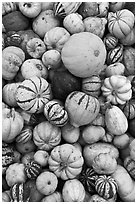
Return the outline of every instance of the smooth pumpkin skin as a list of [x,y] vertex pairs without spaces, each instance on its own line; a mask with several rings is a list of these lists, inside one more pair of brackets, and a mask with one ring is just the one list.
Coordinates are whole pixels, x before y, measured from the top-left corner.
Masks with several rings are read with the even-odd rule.
[[56,191],[50,195],[47,196],[42,199],[41,202],[63,202],[62,195],[60,192]]

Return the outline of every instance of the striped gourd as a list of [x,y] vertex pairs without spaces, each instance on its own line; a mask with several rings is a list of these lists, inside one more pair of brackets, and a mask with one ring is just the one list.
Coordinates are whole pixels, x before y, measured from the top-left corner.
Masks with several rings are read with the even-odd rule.
[[13,202],[27,202],[29,201],[30,193],[30,189],[26,184],[22,183],[17,183],[13,185],[10,190],[10,194]]
[[132,99],[131,100],[126,102],[124,105],[120,106],[120,107],[127,118],[127,119],[131,120],[129,119],[134,119],[135,117],[135,101],[136,100]]
[[15,46],[19,47],[23,39],[22,38],[20,34],[14,31],[9,31],[6,36],[5,41],[6,46]]
[[117,46],[118,42],[118,39],[114,36],[110,34],[107,34],[104,38],[104,40],[103,41],[107,49],[108,50],[113,49]]
[[28,125],[24,126],[22,130],[18,136],[16,138],[16,142],[19,143],[25,143],[30,140],[31,140],[32,136],[32,127],[30,126],[26,126]]
[[51,98],[51,91],[49,83],[44,79],[45,78],[35,76],[33,77],[32,77],[23,81],[19,86],[17,90],[16,97],[17,104],[24,110],[30,113],[39,113],[43,111],[44,106]]
[[131,177],[135,179],[135,160],[134,160],[129,156],[125,158],[124,162],[124,166],[127,170]]
[[111,176],[101,175],[99,176],[98,177],[95,182],[95,188],[98,194],[105,199],[109,199],[115,197],[115,196],[117,192],[118,187],[116,182]]
[[98,174],[94,171],[92,167],[88,168],[86,167],[85,166],[79,176],[79,179],[85,188],[86,191],[90,193],[95,193],[95,182],[98,177]]
[[73,13],[74,13],[78,10],[79,6],[83,3],[81,2],[56,2],[54,5],[54,10],[55,16],[59,16],[59,17],[63,18],[67,15]]
[[68,115],[66,110],[65,110],[63,105],[61,105],[60,101],[54,100],[49,101],[45,106],[44,109],[44,114],[49,122],[52,124],[60,127],[65,125],[68,121]]
[[41,165],[34,161],[30,161],[30,162],[26,164],[25,169],[26,174],[29,179],[33,179],[37,178],[37,177],[41,172],[42,168]]
[[113,64],[117,62],[121,62],[123,58],[123,45],[119,44],[121,45],[119,45],[113,49],[110,50],[107,55],[107,60],[106,63],[107,61],[107,65]]
[[82,90],[83,92],[92,96],[98,97],[100,95],[101,91],[101,80],[99,76],[95,75],[92,76],[88,78],[84,78],[82,81]]

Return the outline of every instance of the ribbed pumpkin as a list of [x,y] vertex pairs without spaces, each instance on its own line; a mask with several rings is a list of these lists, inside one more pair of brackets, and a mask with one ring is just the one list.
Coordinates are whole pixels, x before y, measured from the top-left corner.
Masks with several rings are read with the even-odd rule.
[[125,158],[124,162],[124,166],[132,178],[135,179],[135,160],[134,160],[129,156]]
[[10,194],[13,202],[27,202],[29,201],[30,193],[30,188],[28,188],[26,184],[22,183],[17,183],[13,185],[10,190]]
[[54,5],[54,9],[53,7],[54,11],[56,17],[57,16],[63,18],[67,15],[73,13],[75,13],[78,9],[82,2],[55,2]]
[[47,103],[46,104],[44,107],[44,114],[49,122],[52,124],[57,126],[60,127],[64,126],[68,121],[68,116],[67,112],[64,108],[64,107],[60,101],[56,100],[52,100]]
[[17,104],[24,110],[30,113],[39,113],[43,111],[44,106],[51,98],[51,90],[49,84],[44,78],[35,76],[28,79],[24,80],[19,86],[17,90],[16,96]]
[[73,126],[78,127],[84,125],[85,125],[91,122],[96,118],[98,114],[100,109],[100,105],[98,100],[94,97],[86,94],[82,92],[76,91],[75,91],[71,93],[67,96],[65,103],[65,108],[67,111],[69,116],[70,122]]
[[33,139],[34,143],[39,147],[37,148],[48,151],[52,149],[60,143],[61,139],[61,131],[59,127],[53,125],[47,121],[45,121],[40,123],[36,126],[35,127],[33,131]]
[[132,99],[131,100],[126,102],[125,104],[120,106],[121,109],[124,113],[128,120],[129,118],[129,120],[135,118],[135,101],[136,100]]
[[41,173],[42,169],[41,165],[39,164],[35,161],[29,161],[31,162],[27,163],[24,170],[25,170],[26,174],[29,179],[36,179],[40,173]]
[[59,177],[63,180],[73,179],[74,178],[78,175],[79,175],[82,169],[82,167],[84,162],[81,151],[77,148],[70,144],[66,144],[68,143],[65,144],[56,146],[51,152],[50,156],[49,157],[48,164],[49,162],[49,169],[55,173],[57,177]]
[[101,175],[96,179],[95,186],[95,188],[99,195],[105,199],[109,199],[114,197],[116,195],[118,187],[116,182],[111,176]]
[[126,9],[123,9],[114,13],[113,12],[109,12],[108,17],[108,26],[109,32],[119,39],[121,39],[127,36],[133,28],[135,20],[135,18],[134,14],[130,11]]
[[16,138],[16,142],[18,143],[22,142],[20,143],[25,143],[30,140],[31,140],[32,136],[32,126],[29,126],[25,125],[18,136]]
[[117,62],[121,62],[123,58],[123,45],[119,44],[121,45],[116,46],[115,48],[110,50],[107,55],[107,61],[106,59],[107,65],[113,64]]
[[116,37],[109,33],[110,34],[108,34],[104,37],[103,41],[107,49],[108,50],[113,49],[117,46],[118,42],[118,39]]
[[89,77],[93,75],[94,74],[99,74],[102,69],[106,59],[106,49],[104,44],[102,40],[96,35],[92,33],[86,32],[79,32],[81,33],[74,34],[71,36],[65,44],[62,50],[61,55],[62,60],[66,68],[74,75],[83,78]]

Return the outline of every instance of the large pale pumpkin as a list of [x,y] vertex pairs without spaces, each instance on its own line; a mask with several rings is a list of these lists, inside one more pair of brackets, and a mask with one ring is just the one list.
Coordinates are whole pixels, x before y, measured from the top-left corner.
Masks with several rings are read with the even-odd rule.
[[106,58],[106,49],[104,44],[102,40],[96,35],[92,33],[86,32],[80,32],[80,33],[72,35],[65,44],[62,50],[61,54],[62,60],[65,66],[73,75],[84,78],[92,76],[94,74],[98,74],[103,68]]

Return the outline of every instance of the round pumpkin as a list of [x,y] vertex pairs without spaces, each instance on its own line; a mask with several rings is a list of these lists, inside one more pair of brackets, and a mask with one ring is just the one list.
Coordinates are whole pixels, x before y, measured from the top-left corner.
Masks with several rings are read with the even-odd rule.
[[48,164],[48,160],[49,156],[48,152],[44,150],[37,150],[34,155],[34,161],[35,161],[43,167],[47,165]]
[[63,47],[61,54],[62,60],[65,66],[73,75],[84,78],[92,76],[93,74],[97,74],[101,71],[106,59],[106,50],[105,46],[103,42],[98,36],[88,32],[79,32],[81,33],[74,34],[70,37]]

